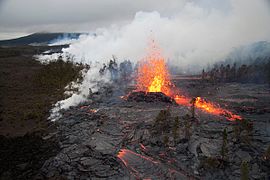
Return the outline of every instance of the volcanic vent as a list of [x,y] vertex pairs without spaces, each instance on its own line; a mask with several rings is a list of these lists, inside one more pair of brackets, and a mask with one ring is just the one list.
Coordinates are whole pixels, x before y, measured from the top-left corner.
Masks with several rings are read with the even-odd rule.
[[157,46],[155,41],[152,40],[149,47],[147,56],[139,62],[137,72],[136,85],[136,89],[125,98],[129,101],[133,101],[140,102],[142,101],[147,102],[162,102],[174,104],[176,103],[180,105],[187,106],[193,106],[208,113],[219,116],[223,116],[231,121],[243,119],[240,116],[233,113],[228,110],[222,108],[217,104],[210,102],[206,100],[201,97],[190,98],[180,94],[180,92],[170,80],[170,75],[167,68],[165,59],[161,53],[161,49]]
[[152,40],[147,55],[144,59],[139,62],[137,72],[136,85],[136,89],[127,96],[127,101],[146,102],[163,102],[167,103],[176,104],[175,99],[170,96],[172,87],[171,88],[170,76],[168,71],[166,65],[164,57],[162,57],[160,49],[157,47],[154,40]]
[[149,92],[140,91],[136,92],[133,92],[128,95],[127,100],[128,101],[145,102],[163,102],[172,104],[176,104],[175,100],[174,99],[170,97],[165,95],[164,93],[160,92]]

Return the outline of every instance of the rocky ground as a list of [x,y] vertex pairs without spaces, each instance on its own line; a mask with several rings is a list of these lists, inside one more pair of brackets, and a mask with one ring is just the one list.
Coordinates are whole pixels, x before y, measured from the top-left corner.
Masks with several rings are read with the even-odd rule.
[[190,116],[190,108],[167,102],[145,102],[127,101],[120,97],[121,93],[114,94],[116,88],[108,93],[108,87],[95,94],[89,102],[62,112],[63,116],[55,122],[57,130],[43,138],[47,140],[57,139],[60,149],[56,155],[51,157],[45,162],[36,178],[41,179],[53,178],[62,179],[238,179],[246,175],[251,179],[268,179],[270,175],[269,153],[270,137],[270,111],[269,107],[270,101],[269,85],[239,84],[230,84],[212,85],[195,80],[187,80],[175,83],[191,96],[203,96],[242,116],[244,120],[235,122],[229,121],[224,117],[216,116],[197,110],[195,119]]
[[75,80],[80,73],[80,66],[69,63],[65,63],[62,61],[57,61],[46,64],[42,64],[34,59],[33,56],[45,51],[60,52],[64,46],[19,46],[15,47],[0,47],[0,179],[31,179],[35,176],[46,160],[50,157],[55,155],[58,151],[58,139],[52,138],[48,140],[41,138],[50,131],[54,132],[54,127],[51,122],[47,120],[52,105],[64,98],[64,87],[70,82]]
[[[63,63],[58,63],[59,68],[52,72],[49,66],[45,66],[32,59],[33,55],[52,48],[50,47],[33,47],[27,46],[13,48],[0,48],[0,172],[0,179],[150,179],[238,179],[246,175],[251,179],[269,179],[270,165],[270,121],[269,117],[270,111],[270,89],[268,85],[245,84],[211,84],[207,82],[203,82],[197,77],[175,77],[173,81],[176,86],[181,88],[181,92],[190,97],[201,96],[218,103],[224,108],[242,116],[245,120],[234,122],[229,121],[224,117],[214,116],[196,109],[196,118],[192,118],[190,108],[183,106],[176,105],[171,99],[159,94],[154,94],[146,97],[142,94],[125,100],[122,96],[128,94],[132,89],[105,86],[86,103],[62,112],[63,116],[57,121],[53,123],[47,121],[48,113],[52,105],[63,97],[64,88],[59,88],[59,81],[64,86],[74,78],[67,79],[62,68]],[[60,69],[64,80],[52,81]],[[53,51],[58,52],[62,47],[54,47]],[[48,83],[37,84],[37,79]],[[66,72],[70,74],[69,65]]]

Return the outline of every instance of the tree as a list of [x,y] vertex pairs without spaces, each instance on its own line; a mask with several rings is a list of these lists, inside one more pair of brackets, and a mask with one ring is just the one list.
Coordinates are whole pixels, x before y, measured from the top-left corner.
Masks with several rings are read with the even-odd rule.
[[221,150],[221,154],[222,160],[226,160],[225,159],[227,155],[228,151],[227,143],[228,144],[227,135],[227,131],[226,127],[223,131],[223,140]]
[[176,141],[179,136],[179,131],[178,133],[179,129],[179,117],[177,117],[179,116],[175,117],[174,125],[173,126],[173,131],[172,129],[173,133],[173,136],[175,143]]
[[155,129],[157,132],[161,132],[163,135],[163,133],[168,131],[169,129],[169,119],[171,115],[170,110],[168,109],[164,109],[166,110],[161,110],[155,120],[155,125],[154,123]]
[[244,160],[241,164],[241,180],[248,180],[249,178],[249,172],[248,163],[245,161]]
[[191,134],[192,136],[191,132],[191,128],[192,124],[191,125],[190,119],[186,119],[184,123],[185,131],[185,137],[186,139],[190,139]]
[[191,104],[191,115],[192,119],[195,119],[195,107],[196,99],[194,96],[190,102]]

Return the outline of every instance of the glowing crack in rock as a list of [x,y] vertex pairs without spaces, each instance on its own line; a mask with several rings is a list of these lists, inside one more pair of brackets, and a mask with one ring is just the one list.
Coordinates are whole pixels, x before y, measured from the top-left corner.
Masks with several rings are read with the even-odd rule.
[[145,156],[134,152],[128,149],[121,149],[118,154],[117,157],[122,161],[125,166],[133,176],[137,179],[163,179],[170,178],[175,179],[176,177],[180,177],[184,179],[186,179],[187,175],[181,172],[177,171],[172,168],[168,167],[162,163],[159,162],[148,156]]

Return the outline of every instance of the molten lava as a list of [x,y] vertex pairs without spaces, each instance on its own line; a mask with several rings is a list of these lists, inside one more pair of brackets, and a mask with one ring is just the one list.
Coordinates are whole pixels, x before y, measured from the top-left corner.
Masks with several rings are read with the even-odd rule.
[[151,92],[161,92],[161,89],[164,83],[164,82],[163,78],[159,76],[155,76],[151,84],[148,88],[148,91]]
[[121,149],[118,154],[117,156],[124,164],[138,180],[142,173],[140,171],[142,163],[143,164],[148,164],[148,167],[150,164],[150,166],[158,164],[158,162],[153,160],[152,158],[145,156],[142,155],[134,152],[128,149]]
[[160,49],[156,46],[154,41],[152,41],[151,48],[150,48],[147,56],[141,61],[140,62],[138,67],[137,84],[136,91],[153,92],[162,92],[167,95],[169,96],[171,92],[170,91],[171,82],[170,81],[169,73],[166,66],[165,59],[161,56]]
[[222,115],[226,117],[228,118],[226,119],[233,121],[238,119],[239,120],[243,119],[241,117],[241,116],[233,114],[233,113],[225,109],[220,108],[219,106],[214,104],[210,102],[208,102],[200,97],[197,97],[195,102],[195,106],[198,108],[203,110],[214,115]]
[[[175,100],[177,104],[186,106],[190,106],[191,104],[190,98],[175,93],[172,89],[173,85],[170,80],[170,75],[168,71],[166,66],[165,59],[161,54],[161,50],[156,46],[155,41],[151,41],[151,45],[147,55],[139,64],[137,74],[137,80],[136,91],[153,92],[161,92]],[[214,115],[220,115],[224,116],[231,121],[235,120],[239,120],[243,119],[240,116],[236,115],[229,111],[221,108],[219,106],[205,100],[200,97],[197,97],[194,105],[198,108]]]
[[181,172],[169,167],[164,166],[159,160],[156,160],[149,156],[139,154],[128,149],[120,149],[117,156],[124,164],[129,171],[129,172],[135,177],[130,179],[169,179],[176,179],[176,177],[180,178],[181,179],[189,179],[186,177],[188,177],[186,173],[185,172]]
[[190,105],[190,99],[184,96],[176,95],[174,96],[174,100],[175,100],[177,104],[188,106]]

